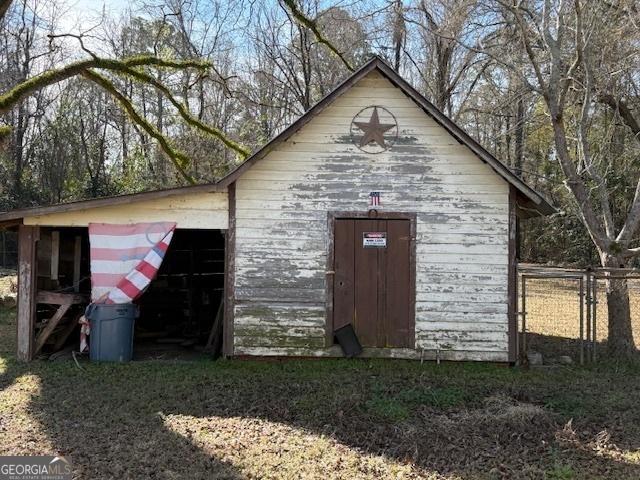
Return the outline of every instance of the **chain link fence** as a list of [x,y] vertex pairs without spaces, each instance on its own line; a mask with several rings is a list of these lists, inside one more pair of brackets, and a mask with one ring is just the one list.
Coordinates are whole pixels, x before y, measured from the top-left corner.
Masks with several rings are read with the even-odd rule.
[[519,361],[531,364],[580,363],[596,361],[604,352],[609,332],[606,289],[608,279],[626,279],[629,293],[632,328],[635,344],[640,347],[640,271],[624,269],[598,269],[594,270],[547,267],[526,264],[519,266],[518,290],[519,334]]

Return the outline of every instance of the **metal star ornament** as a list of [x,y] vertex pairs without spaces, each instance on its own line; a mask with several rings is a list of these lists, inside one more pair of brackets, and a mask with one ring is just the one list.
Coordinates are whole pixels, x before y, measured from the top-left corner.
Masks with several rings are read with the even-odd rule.
[[376,142],[381,148],[387,148],[384,138],[384,133],[395,127],[395,124],[382,124],[379,119],[378,108],[374,107],[371,117],[369,122],[353,122],[357,127],[364,132],[364,134],[360,142],[360,146],[363,147],[372,142]]
[[363,132],[363,134],[359,142],[359,147],[362,148],[367,146],[373,143],[380,147],[383,151],[389,148],[389,146],[385,141],[384,134],[397,126],[397,123],[381,123],[377,105],[374,107],[368,122],[358,121],[353,120],[353,125]]

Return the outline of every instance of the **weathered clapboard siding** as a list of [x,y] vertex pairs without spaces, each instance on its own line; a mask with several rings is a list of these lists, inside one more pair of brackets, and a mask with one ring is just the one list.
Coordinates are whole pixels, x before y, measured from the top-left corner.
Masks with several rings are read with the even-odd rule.
[[[379,357],[384,358],[393,358],[434,360],[457,361],[474,361],[505,362],[504,354],[500,351],[445,350],[383,349],[365,348],[362,356],[373,358]],[[327,348],[287,347],[263,347],[244,346],[240,345],[235,348],[235,355],[266,356],[291,356],[314,357],[342,357],[339,347],[335,346]]]
[[[360,81],[293,136],[244,173],[236,182],[235,355],[280,355],[339,356],[337,348],[324,345],[326,261],[328,250],[328,211],[366,211],[369,191],[382,191],[383,210],[398,212],[416,212],[416,349],[366,350],[366,355],[500,361],[507,361],[508,197],[510,191],[506,182],[449,134],[388,81],[375,72]],[[374,155],[363,153],[350,139],[350,121],[363,107],[380,104],[392,112],[398,121],[399,139],[389,151]]]
[[162,221],[175,221],[179,228],[206,229],[228,229],[228,198],[226,192],[212,192],[210,193],[196,193],[171,196],[152,200],[138,201],[127,204],[97,207],[74,211],[54,213],[39,216],[25,217],[24,224],[29,225],[54,226],[87,226],[89,222],[96,223],[128,223]]

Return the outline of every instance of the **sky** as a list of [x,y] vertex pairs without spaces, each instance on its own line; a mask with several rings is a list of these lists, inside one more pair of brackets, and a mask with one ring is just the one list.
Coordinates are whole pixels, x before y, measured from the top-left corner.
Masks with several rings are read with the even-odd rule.
[[61,18],[59,31],[66,33],[77,33],[98,23],[103,11],[105,11],[109,16],[118,17],[121,13],[125,11],[131,2],[128,0],[64,0],[64,13]]

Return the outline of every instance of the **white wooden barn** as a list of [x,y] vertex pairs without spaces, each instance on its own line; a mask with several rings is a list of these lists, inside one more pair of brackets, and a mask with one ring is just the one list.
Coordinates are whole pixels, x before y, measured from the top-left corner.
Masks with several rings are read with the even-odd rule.
[[[197,270],[202,277],[189,277],[186,297],[198,297],[197,315],[210,326],[220,300],[224,297],[223,348],[225,356],[342,356],[333,331],[350,322],[364,348],[362,356],[513,362],[516,358],[516,219],[549,214],[554,208],[423,97],[378,57],[372,59],[309,111],[219,182],[208,184],[1,213],[3,225],[19,225],[18,357],[28,361],[49,342],[41,333],[55,316],[42,320],[41,305],[81,305],[86,298],[88,261],[87,224],[177,221],[175,243],[168,250],[177,260],[182,251],[192,259],[191,274]],[[178,273],[159,276],[145,296],[161,299],[171,288],[180,289]],[[154,310],[152,300],[140,308]]]

